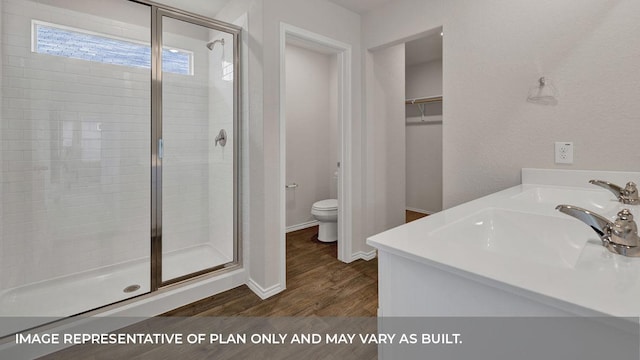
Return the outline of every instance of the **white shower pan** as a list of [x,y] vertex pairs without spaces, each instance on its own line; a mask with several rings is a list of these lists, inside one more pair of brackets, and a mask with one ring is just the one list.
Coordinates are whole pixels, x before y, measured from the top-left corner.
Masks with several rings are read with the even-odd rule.
[[[37,326],[43,323],[85,312],[139,295],[148,293],[150,289],[150,267],[149,257],[104,267],[88,271],[29,284],[5,290],[0,293],[0,317],[27,317],[33,319],[31,326]],[[209,267],[228,263],[229,259],[211,245],[202,244],[163,254],[164,278],[173,278]],[[3,325],[0,329],[0,337],[24,329],[5,329]],[[129,286],[140,286],[137,290],[127,292],[123,291]]]

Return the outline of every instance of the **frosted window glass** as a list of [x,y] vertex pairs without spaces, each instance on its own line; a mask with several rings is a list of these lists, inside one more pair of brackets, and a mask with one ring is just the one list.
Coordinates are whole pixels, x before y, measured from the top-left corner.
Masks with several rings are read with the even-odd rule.
[[[34,51],[38,53],[110,64],[146,68],[151,68],[151,50],[149,45],[111,37],[88,33],[36,23],[35,25],[36,39]],[[162,60],[163,71],[183,75],[192,75],[192,53],[176,49],[163,48]]]

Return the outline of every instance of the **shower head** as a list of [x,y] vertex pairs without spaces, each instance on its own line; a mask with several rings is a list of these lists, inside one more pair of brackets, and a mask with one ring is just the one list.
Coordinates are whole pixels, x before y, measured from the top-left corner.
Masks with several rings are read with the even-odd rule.
[[224,45],[224,39],[219,39],[210,42],[206,44],[206,46],[209,50],[213,50],[214,47],[216,43],[220,43],[223,47]]

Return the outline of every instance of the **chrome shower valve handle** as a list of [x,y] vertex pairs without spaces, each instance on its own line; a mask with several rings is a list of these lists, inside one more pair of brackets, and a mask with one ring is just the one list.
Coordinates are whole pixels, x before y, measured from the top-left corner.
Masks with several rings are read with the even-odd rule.
[[222,147],[223,147],[226,145],[227,141],[227,135],[225,130],[223,129],[221,129],[219,133],[215,138],[215,146],[219,145],[218,144],[219,142]]

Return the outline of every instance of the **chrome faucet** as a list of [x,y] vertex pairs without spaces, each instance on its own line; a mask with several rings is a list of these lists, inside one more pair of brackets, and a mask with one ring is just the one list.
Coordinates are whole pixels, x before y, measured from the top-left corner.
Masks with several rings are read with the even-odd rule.
[[628,209],[622,209],[617,215],[616,221],[612,222],[600,215],[579,207],[568,205],[558,205],[556,209],[583,222],[592,228],[599,236],[604,247],[614,253],[630,257],[640,257],[640,238],[637,227],[632,214]]
[[640,198],[638,194],[638,190],[636,184],[633,182],[628,182],[624,188],[620,186],[606,181],[600,180],[590,180],[589,183],[602,187],[610,191],[616,195],[619,201],[625,204],[632,205],[640,205]]

